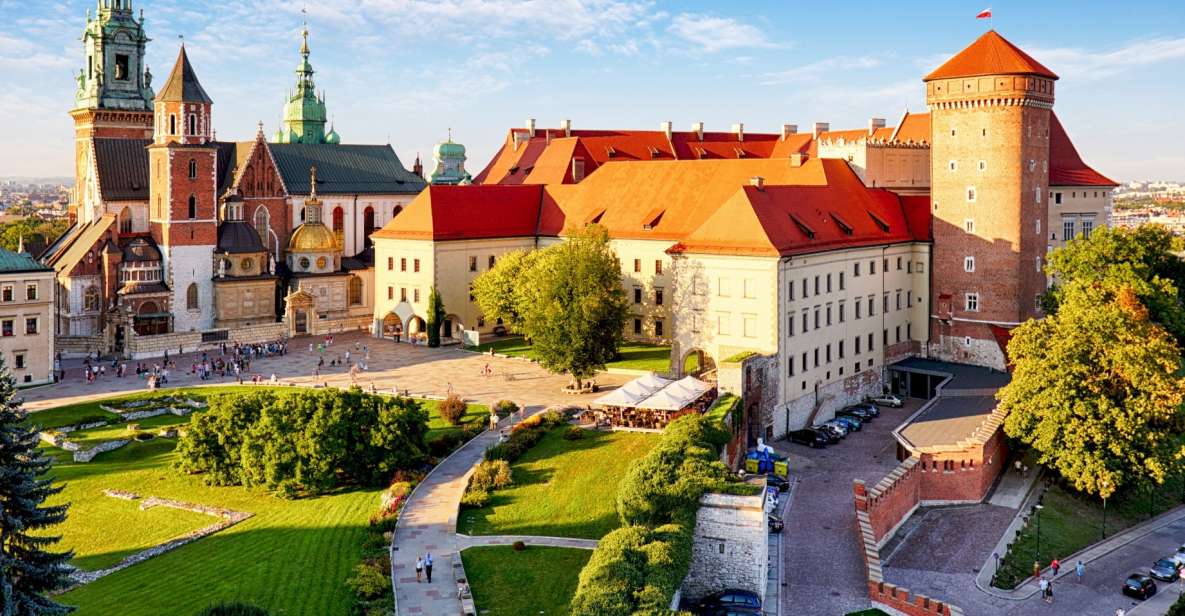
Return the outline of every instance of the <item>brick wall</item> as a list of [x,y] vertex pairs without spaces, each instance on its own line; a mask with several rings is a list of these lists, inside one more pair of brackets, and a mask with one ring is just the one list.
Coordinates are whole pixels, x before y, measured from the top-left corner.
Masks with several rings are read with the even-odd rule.
[[985,497],[1002,469],[1007,453],[1006,441],[998,429],[983,445],[974,445],[962,451],[922,454],[919,466],[921,500],[925,504],[942,504],[958,502],[979,502]]
[[919,505],[921,501],[923,473],[918,468],[920,460],[914,456],[904,461],[884,478],[870,491],[864,491],[864,485],[861,481],[857,490],[856,508],[867,512],[873,533],[874,542],[879,548],[912,513]]

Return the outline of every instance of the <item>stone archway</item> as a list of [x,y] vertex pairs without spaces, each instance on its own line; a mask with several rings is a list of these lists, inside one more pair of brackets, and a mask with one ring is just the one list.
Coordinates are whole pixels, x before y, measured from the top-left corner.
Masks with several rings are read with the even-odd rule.
[[716,364],[712,357],[704,350],[697,348],[693,348],[683,355],[679,365],[681,374],[694,376],[701,379],[706,380],[715,381],[716,377]]
[[398,315],[393,312],[389,312],[382,320],[382,336],[388,338],[396,338],[402,335],[404,330],[403,321]]
[[421,317],[413,315],[408,321],[408,330],[409,335],[417,335],[426,332],[427,328],[426,322]]
[[462,341],[464,328],[462,319],[458,316],[454,314],[447,315],[442,323],[441,332],[441,336],[442,340],[449,340]]

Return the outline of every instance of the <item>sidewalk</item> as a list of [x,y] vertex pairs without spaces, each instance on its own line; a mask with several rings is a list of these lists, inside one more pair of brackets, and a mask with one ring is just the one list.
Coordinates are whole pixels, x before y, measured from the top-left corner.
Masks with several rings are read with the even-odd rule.
[[1126,612],[1126,616],[1163,616],[1177,600],[1181,594],[1181,582],[1171,584],[1158,581],[1158,594]]
[[544,536],[518,535],[505,535],[473,536],[458,533],[456,537],[459,552],[472,547],[491,546],[503,546],[512,545],[517,541],[522,541],[525,545],[586,549],[592,550],[597,547],[599,540]]

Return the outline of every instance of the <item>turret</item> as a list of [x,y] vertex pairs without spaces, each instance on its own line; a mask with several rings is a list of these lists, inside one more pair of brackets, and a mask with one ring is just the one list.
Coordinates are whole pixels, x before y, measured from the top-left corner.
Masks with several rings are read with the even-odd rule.
[[172,143],[189,144],[203,144],[211,141],[212,130],[211,121],[212,101],[202,87],[188,58],[184,44],[182,44],[175,64],[160,93],[155,97],[154,106],[155,121],[154,142],[158,144]]
[[341,138],[331,129],[327,136],[325,129],[327,114],[323,95],[318,98],[313,77],[314,71],[309,60],[308,30],[307,25],[302,28],[302,40],[300,50],[301,59],[296,70],[296,86],[294,91],[287,96],[280,127],[275,136],[276,141],[282,143],[339,143]]

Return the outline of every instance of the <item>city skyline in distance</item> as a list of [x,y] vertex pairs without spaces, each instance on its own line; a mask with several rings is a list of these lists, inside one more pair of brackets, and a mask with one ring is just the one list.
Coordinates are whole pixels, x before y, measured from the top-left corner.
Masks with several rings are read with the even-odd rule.
[[[346,143],[391,143],[408,168],[418,153],[431,171],[431,149],[452,127],[455,140],[469,147],[469,171],[476,175],[501,144],[508,128],[520,126],[531,116],[544,128],[570,118],[574,128],[656,129],[665,120],[685,131],[696,120],[717,131],[743,121],[746,132],[777,132],[783,123],[830,122],[833,128],[862,127],[874,115],[895,124],[903,110],[925,111],[922,76],[983,32],[989,23],[973,18],[982,6],[960,3],[942,7],[911,3],[887,12],[866,2],[814,11],[755,2],[725,13],[704,2],[660,3],[626,0],[588,0],[539,4],[503,1],[353,2],[331,0],[307,7],[312,63],[333,124]],[[1106,16],[1063,2],[1032,7],[1012,2],[993,5],[993,26],[1060,75],[1056,108],[1085,160],[1116,180],[1180,177],[1185,166],[1185,120],[1178,111],[1185,84],[1167,77],[1185,74],[1185,18],[1168,2],[1139,3]],[[198,75],[214,100],[214,125],[221,140],[251,139],[260,120],[269,136],[275,131],[285,95],[294,85],[303,14],[301,5],[277,1],[205,3],[134,1],[147,20],[148,60],[158,88],[174,60],[181,34]],[[85,62],[78,38],[93,2],[22,3],[0,0],[0,9],[14,17],[0,26],[0,113],[13,118],[0,159],[3,175],[69,176],[73,158],[72,124],[67,113],[73,102],[74,76]]]

